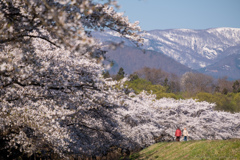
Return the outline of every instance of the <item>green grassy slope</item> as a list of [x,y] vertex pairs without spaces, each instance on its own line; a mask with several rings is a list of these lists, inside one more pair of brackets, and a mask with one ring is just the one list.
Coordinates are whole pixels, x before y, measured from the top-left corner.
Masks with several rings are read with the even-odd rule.
[[151,146],[145,149],[138,153],[136,153],[130,156],[130,159],[134,160],[240,160],[240,139],[232,139],[230,140],[203,140],[199,141],[177,142],[168,142],[158,143]]

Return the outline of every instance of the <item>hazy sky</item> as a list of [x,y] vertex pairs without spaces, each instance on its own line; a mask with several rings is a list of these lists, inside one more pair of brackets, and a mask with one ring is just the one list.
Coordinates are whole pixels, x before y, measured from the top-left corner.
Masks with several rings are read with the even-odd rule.
[[131,22],[140,21],[140,25],[143,30],[164,29],[174,29],[178,28],[195,29],[202,29],[222,27],[227,27],[240,28],[240,0],[118,0],[119,4],[121,7],[119,11],[121,12],[125,12],[125,15],[127,15]]

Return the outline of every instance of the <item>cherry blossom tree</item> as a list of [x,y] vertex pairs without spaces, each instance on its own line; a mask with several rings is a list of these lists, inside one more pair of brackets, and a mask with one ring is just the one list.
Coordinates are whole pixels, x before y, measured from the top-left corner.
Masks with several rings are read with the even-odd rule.
[[[14,156],[13,149],[17,149],[22,152],[26,153],[30,156],[40,148],[46,145],[57,153],[63,156],[67,153],[79,153],[92,152],[94,149],[86,148],[82,148],[77,145],[70,147],[71,144],[78,143],[76,137],[84,137],[86,133],[82,134],[80,130],[88,130],[97,134],[108,133],[113,135],[112,131],[103,130],[97,126],[101,122],[89,123],[88,116],[91,116],[90,112],[105,114],[100,112],[102,107],[110,108],[121,104],[119,100],[115,100],[114,94],[109,95],[112,89],[107,86],[101,76],[103,69],[101,62],[104,52],[99,49],[98,45],[91,36],[91,31],[102,31],[106,29],[110,29],[120,33],[123,36],[137,44],[142,40],[136,33],[141,30],[137,23],[131,24],[123,14],[115,12],[113,6],[117,7],[116,2],[110,0],[102,2],[98,4],[90,0],[78,0],[74,1],[56,0],[45,0],[41,1],[35,0],[4,0],[0,2],[0,62],[0,114],[1,134],[4,138],[3,140],[5,144],[3,149],[8,150],[10,156]],[[89,143],[90,146],[95,144]]]

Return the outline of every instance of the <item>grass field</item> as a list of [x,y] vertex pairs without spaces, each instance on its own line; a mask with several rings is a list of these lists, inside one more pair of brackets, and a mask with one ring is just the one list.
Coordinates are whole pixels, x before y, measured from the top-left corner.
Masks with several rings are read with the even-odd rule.
[[130,156],[130,160],[240,160],[240,139],[232,139],[230,140],[202,140],[198,141],[176,142],[164,142],[155,144],[141,151]]

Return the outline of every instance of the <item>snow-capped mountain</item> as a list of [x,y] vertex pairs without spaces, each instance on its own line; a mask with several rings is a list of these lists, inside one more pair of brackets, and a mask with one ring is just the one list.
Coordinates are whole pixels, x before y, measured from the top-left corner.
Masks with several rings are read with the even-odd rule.
[[[142,48],[147,50],[151,50],[157,52],[162,53],[172,58],[178,62],[192,69],[197,70],[201,69],[214,64],[228,56],[235,54],[240,54],[240,28],[215,28],[211,29],[201,30],[182,29],[154,30],[140,33],[144,40]],[[112,41],[114,42],[118,42],[125,41],[124,45],[129,46],[134,46],[134,44],[128,40],[123,38],[118,34],[112,31],[107,31],[103,33],[95,32],[94,36],[102,42]],[[110,54],[111,52],[107,53]]]
[[223,58],[232,54],[240,54],[240,28],[214,28],[216,29],[198,30],[183,29],[167,30],[156,30],[147,32],[142,34],[144,41],[144,48],[161,52],[165,54],[179,62],[193,69],[197,69],[205,67],[214,63]]

